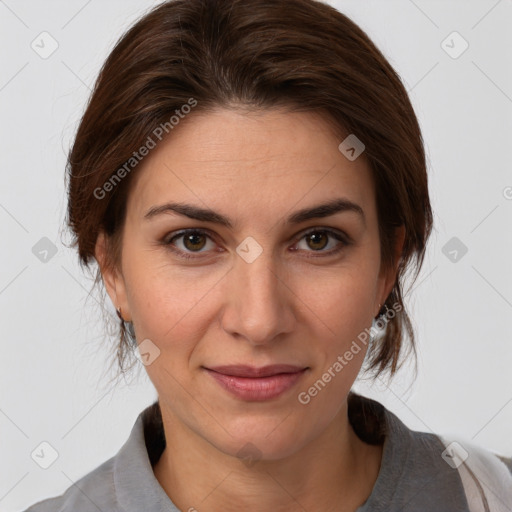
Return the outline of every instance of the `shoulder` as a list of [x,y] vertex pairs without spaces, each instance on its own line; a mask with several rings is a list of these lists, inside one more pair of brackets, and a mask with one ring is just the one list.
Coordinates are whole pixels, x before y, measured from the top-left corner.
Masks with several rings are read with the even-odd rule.
[[471,441],[459,438],[455,440],[450,436],[438,436],[444,447],[443,457],[450,466],[457,470],[462,482],[471,510],[490,510],[498,512],[509,512],[512,508],[512,458],[494,453]]
[[116,512],[121,511],[115,497],[113,473],[114,458],[111,458],[80,479],[68,488],[62,495],[42,500],[30,506],[25,512],[78,512],[94,510],[107,510],[110,512]]
[[[460,489],[471,512],[476,511],[510,512],[512,508],[512,459],[494,453],[480,446],[474,442],[461,437],[411,431],[412,439],[410,457],[415,463],[417,476],[438,481],[452,482],[445,487],[451,486],[455,489]],[[442,482],[439,487],[444,488]]]
[[425,494],[424,499],[427,504],[427,494],[443,496],[443,501],[453,500],[447,510],[464,510],[475,511],[510,512],[512,508],[512,459],[494,453],[463,437],[416,431],[408,429],[410,438],[409,450],[402,475],[404,486],[422,490],[419,494]]
[[500,461],[504,464],[511,474],[512,474],[512,457],[507,457],[500,455],[496,455]]
[[142,411],[137,418],[126,441],[115,455],[75,482],[61,495],[46,499],[33,504],[23,512],[73,512],[98,511],[119,512],[124,511],[137,512],[145,509],[149,498],[152,504],[159,509],[176,510],[154,476],[152,465],[159,457],[165,447],[165,441],[158,401]]
[[376,510],[402,510],[449,512],[460,511],[468,512],[489,510],[493,512],[510,511],[512,503],[512,459],[494,454],[471,442],[464,441],[459,437],[452,438],[434,433],[413,430],[408,427],[392,412],[380,403],[365,397],[359,396],[352,399],[350,413],[351,421],[363,440],[372,444],[383,444],[383,454],[379,474],[371,495],[359,512],[372,512]]
[[361,395],[352,397],[349,407],[349,416],[356,431],[363,440],[371,444],[383,444],[383,451],[379,473],[370,496],[358,512],[371,512],[387,510],[404,510],[418,512],[468,512],[463,486],[457,473],[441,458],[444,447],[439,438],[433,433],[415,431],[407,427],[396,415],[379,402]]

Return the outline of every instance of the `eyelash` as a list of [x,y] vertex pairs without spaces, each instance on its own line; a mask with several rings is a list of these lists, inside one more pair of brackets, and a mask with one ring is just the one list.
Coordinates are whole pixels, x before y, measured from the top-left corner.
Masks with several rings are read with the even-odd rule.
[[[305,251],[308,252],[318,252],[323,254],[307,257],[322,257],[331,256],[340,252],[352,243],[348,236],[337,232],[327,228],[315,228],[304,233],[299,239],[297,243],[309,235],[319,233],[323,233],[341,242],[340,247],[326,251],[321,250],[315,251]],[[192,255],[193,253],[187,252],[174,248],[172,242],[189,234],[200,234],[212,239],[209,232],[205,230],[197,228],[190,228],[171,234],[174,236],[164,238],[162,242],[165,247],[185,259],[196,259],[200,257],[201,252],[197,252],[198,256]]]

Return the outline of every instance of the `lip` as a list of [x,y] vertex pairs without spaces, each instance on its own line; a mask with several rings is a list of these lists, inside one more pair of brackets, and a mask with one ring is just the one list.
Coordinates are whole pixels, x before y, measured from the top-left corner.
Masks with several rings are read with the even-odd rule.
[[229,365],[212,367],[207,369],[229,376],[252,378],[266,377],[286,373],[298,373],[306,368],[287,364],[276,364],[262,367],[255,367],[247,365]]
[[258,368],[244,365],[231,365],[229,366],[220,366],[204,369],[210,376],[226,390],[238,398],[247,401],[265,401],[279,396],[290,389],[297,383],[308,368],[300,367],[292,365],[272,365]]

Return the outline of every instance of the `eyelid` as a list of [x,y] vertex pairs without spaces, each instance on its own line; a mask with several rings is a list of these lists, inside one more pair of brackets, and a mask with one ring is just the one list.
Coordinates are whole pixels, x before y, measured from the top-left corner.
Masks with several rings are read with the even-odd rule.
[[[294,245],[298,243],[305,237],[310,234],[320,232],[326,233],[328,237],[336,239],[341,243],[342,247],[337,249],[332,249],[328,251],[318,250],[320,251],[305,251],[313,254],[309,257],[325,257],[337,254],[345,248],[353,243],[353,239],[343,231],[336,228],[325,226],[314,226],[302,231],[294,237]],[[173,252],[186,259],[190,259],[201,258],[203,253],[207,253],[208,251],[189,252],[173,247],[172,240],[185,236],[190,233],[197,233],[206,236],[215,243],[216,236],[213,232],[206,228],[186,228],[166,234],[163,238],[161,242],[164,246]]]
[[300,233],[298,240],[302,239],[305,236],[311,233],[320,232],[327,232],[328,234],[332,234],[336,235],[340,237],[344,243],[348,244],[353,242],[352,238],[348,234],[342,230],[336,228],[325,226],[316,226],[312,228],[308,228]]

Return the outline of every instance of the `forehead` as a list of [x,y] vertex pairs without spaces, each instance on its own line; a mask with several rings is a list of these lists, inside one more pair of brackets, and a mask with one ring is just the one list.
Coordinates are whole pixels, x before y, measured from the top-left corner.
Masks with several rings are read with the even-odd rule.
[[367,211],[374,207],[374,190],[370,172],[364,153],[354,161],[348,160],[338,149],[341,140],[327,121],[318,114],[307,112],[262,111],[247,113],[230,110],[218,110],[206,113],[195,113],[182,120],[140,163],[134,176],[128,201],[128,214],[141,218],[150,207],[169,201],[185,201],[227,212],[234,209],[238,215],[249,218],[256,214],[282,215],[296,205],[302,206],[343,196],[359,204]]

